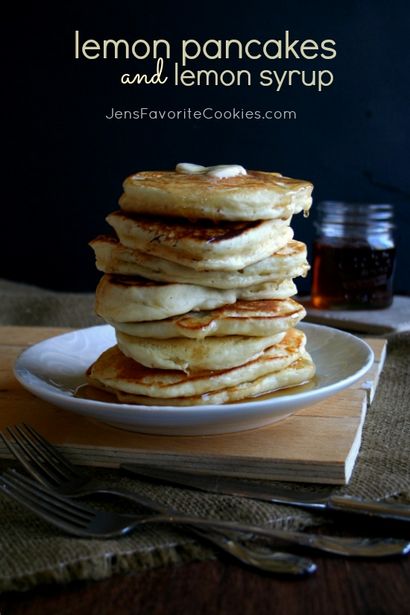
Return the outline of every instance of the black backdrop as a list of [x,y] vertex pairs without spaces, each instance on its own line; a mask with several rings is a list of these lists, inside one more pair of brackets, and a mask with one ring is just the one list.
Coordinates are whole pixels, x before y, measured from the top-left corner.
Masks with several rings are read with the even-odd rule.
[[[404,0],[323,2],[289,1],[151,2],[147,1],[53,2],[49,0],[22,8],[18,24],[10,33],[9,73],[4,96],[13,108],[5,116],[11,139],[5,151],[11,164],[3,204],[3,234],[0,276],[62,290],[92,290],[98,278],[87,242],[105,229],[104,216],[115,209],[124,177],[138,169],[171,168],[180,160],[203,164],[238,163],[250,168],[277,170],[287,175],[311,180],[315,185],[314,200],[331,199],[395,203],[398,223],[399,255],[395,291],[410,292],[408,251],[410,185],[409,162],[409,4]],[[119,83],[120,73],[141,70],[131,60],[74,60],[74,30],[84,38],[167,39],[176,46],[182,38],[262,39],[279,38],[287,28],[295,38],[336,39],[338,56],[330,62],[307,61],[303,68],[330,68],[335,74],[335,84],[321,92],[298,85],[276,93],[271,87],[222,87],[124,86]],[[142,106],[162,109],[201,108],[293,109],[298,113],[296,121],[174,121],[106,120],[112,109],[135,109]],[[314,221],[298,216],[294,224],[297,237],[311,245]],[[308,290],[308,280],[298,283],[301,290]],[[274,66],[281,69],[293,67],[291,62]],[[238,68],[236,61],[229,61],[228,68]],[[15,56],[20,47],[21,59]]]

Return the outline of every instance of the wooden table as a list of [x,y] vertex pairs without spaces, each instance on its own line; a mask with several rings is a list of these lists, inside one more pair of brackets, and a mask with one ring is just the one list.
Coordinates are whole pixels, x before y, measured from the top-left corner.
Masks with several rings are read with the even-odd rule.
[[281,579],[261,575],[222,560],[194,563],[151,570],[127,576],[117,576],[103,581],[74,583],[64,587],[59,586],[41,587],[26,593],[0,596],[0,610],[3,615],[118,615],[129,613],[141,615],[237,615],[356,615],[403,615],[408,612],[410,579],[409,559],[397,559],[390,561],[356,561],[344,559],[314,557],[319,567],[315,577],[297,579]]

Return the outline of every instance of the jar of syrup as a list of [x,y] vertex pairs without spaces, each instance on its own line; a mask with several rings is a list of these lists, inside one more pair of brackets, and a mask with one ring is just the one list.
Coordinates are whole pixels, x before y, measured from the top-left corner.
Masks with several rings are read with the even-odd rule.
[[378,309],[390,306],[393,299],[393,280],[395,257],[395,246],[393,234],[393,207],[389,204],[369,204],[326,201],[318,204],[316,225],[317,235],[313,247],[313,278],[311,296],[312,306],[321,309]]

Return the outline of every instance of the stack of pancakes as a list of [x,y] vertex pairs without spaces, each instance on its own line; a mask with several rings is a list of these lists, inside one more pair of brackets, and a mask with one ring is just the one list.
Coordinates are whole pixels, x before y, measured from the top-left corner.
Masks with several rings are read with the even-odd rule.
[[93,386],[114,393],[120,402],[150,405],[193,405],[234,402],[305,382],[314,376],[314,365],[305,348],[305,335],[294,327],[305,315],[305,309],[290,297],[297,292],[292,278],[307,274],[306,245],[294,240],[290,223],[293,214],[310,209],[312,184],[271,173],[246,171],[241,167],[198,167],[186,164],[178,166],[176,171],[138,173],[126,179],[120,203],[121,210],[108,215],[107,220],[115,232],[115,236],[99,236],[90,243],[95,252],[97,268],[104,273],[96,291],[96,311],[116,329],[117,345],[104,352],[88,370],[88,381]]

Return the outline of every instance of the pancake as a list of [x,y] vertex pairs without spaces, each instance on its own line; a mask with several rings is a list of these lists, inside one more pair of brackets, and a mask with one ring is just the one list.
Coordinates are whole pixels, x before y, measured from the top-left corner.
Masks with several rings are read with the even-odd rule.
[[310,356],[306,351],[302,351],[301,356],[289,365],[280,369],[241,383],[196,395],[171,397],[166,398],[126,393],[111,386],[107,385],[96,379],[89,377],[89,382],[95,387],[115,394],[119,402],[124,403],[151,406],[191,406],[198,405],[223,404],[241,401],[255,400],[260,396],[283,388],[286,395],[286,388],[300,385],[312,379],[315,373],[315,366]]
[[304,307],[292,299],[282,300],[238,301],[231,305],[204,312],[193,312],[160,321],[133,323],[118,323],[114,321],[109,322],[119,331],[135,337],[162,339],[182,337],[200,339],[210,336],[220,337],[233,335],[252,336],[267,336],[285,331],[295,326],[306,314]]
[[123,322],[137,322],[161,320],[174,316],[188,313],[193,310],[211,310],[229,304],[233,304],[239,299],[249,300],[266,299],[284,299],[296,294],[296,288],[292,281],[288,280],[277,283],[267,283],[253,287],[221,290],[195,285],[165,283],[150,281],[143,278],[131,277],[122,277],[105,274],[101,279],[96,290],[96,313],[108,321]]
[[245,287],[271,281],[278,281],[307,275],[309,268],[306,258],[306,245],[301,242],[292,240],[282,248],[268,257],[237,271],[196,271],[191,268],[122,245],[116,238],[109,236],[100,236],[89,243],[95,252],[97,269],[105,273],[141,276],[150,280],[194,284],[223,289]]
[[306,340],[305,335],[300,331],[292,328],[281,342],[265,350],[258,358],[238,367],[228,369],[198,372],[194,375],[188,375],[180,371],[164,370],[148,368],[123,355],[117,345],[104,352],[88,370],[87,377],[89,383],[95,385],[99,383],[107,388],[135,395],[165,398],[194,396],[252,381],[268,374],[285,368],[298,359],[303,351]]
[[287,244],[293,238],[293,231],[289,226],[290,218],[284,219],[244,222],[222,222],[215,224],[210,221],[192,221],[185,219],[177,219],[129,215],[122,212],[113,212],[107,216],[106,220],[115,230],[121,243],[126,247],[148,253],[199,271],[211,269],[228,271],[237,270],[264,259]]
[[248,171],[246,175],[242,175],[221,179],[205,174],[188,175],[174,171],[146,171],[134,174],[127,178],[123,185],[124,193],[120,199],[120,206],[123,211],[141,214],[150,214],[160,216],[181,216],[193,219],[228,220],[232,221],[249,220],[262,220],[287,218],[303,210],[307,213],[312,203],[311,195],[313,187],[309,182],[285,177],[278,173],[255,171]]
[[265,349],[280,342],[285,336],[286,332],[264,337],[249,337],[241,336],[209,337],[200,340],[185,338],[157,339],[153,338],[139,338],[117,331],[116,334],[118,347],[124,355],[147,367],[161,369],[180,370],[191,373],[203,370],[218,370],[232,368],[243,364],[261,355]]

